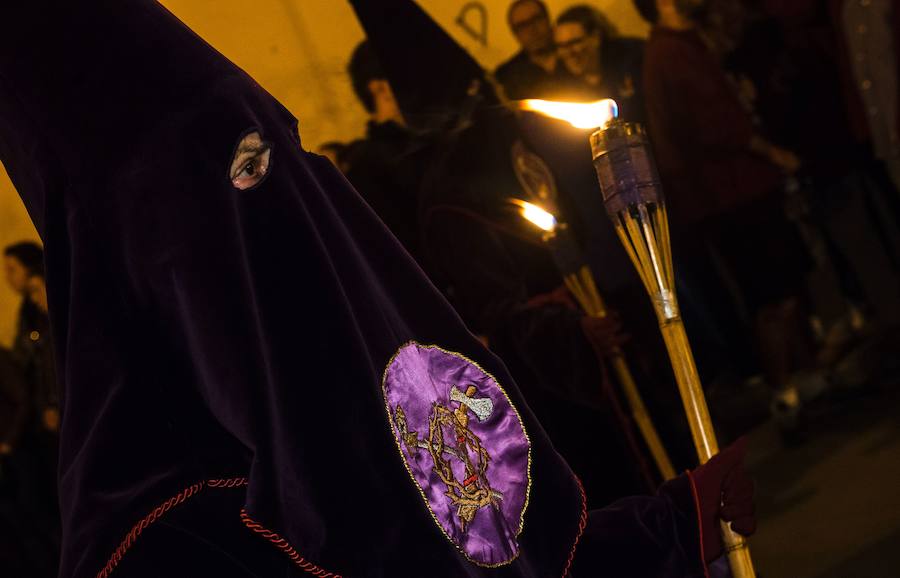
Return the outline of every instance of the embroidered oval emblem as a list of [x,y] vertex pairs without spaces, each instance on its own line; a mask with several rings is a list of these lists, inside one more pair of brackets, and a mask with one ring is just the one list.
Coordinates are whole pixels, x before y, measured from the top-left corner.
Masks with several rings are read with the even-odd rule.
[[473,362],[462,356],[436,347],[410,342],[400,348],[384,371],[383,390],[389,420],[403,460],[439,528],[472,562],[484,566],[500,566],[515,560],[519,550],[517,536],[521,533],[530,490],[531,446],[519,414],[497,381]]

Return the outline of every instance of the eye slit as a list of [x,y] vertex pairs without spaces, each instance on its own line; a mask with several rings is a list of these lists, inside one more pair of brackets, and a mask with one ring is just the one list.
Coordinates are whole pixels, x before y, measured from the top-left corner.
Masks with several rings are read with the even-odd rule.
[[235,151],[229,170],[229,177],[234,187],[240,190],[246,190],[260,183],[268,172],[271,153],[271,145],[263,140],[258,132],[253,131],[242,138]]

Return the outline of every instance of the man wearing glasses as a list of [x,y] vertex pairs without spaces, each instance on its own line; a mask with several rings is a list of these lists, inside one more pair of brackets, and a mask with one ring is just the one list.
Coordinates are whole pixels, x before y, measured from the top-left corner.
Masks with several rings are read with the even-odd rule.
[[553,37],[553,31],[547,6],[540,0],[514,0],[507,13],[508,23],[513,34],[521,47],[520,51],[509,60],[498,67],[495,73],[497,79],[503,87],[508,98],[516,100],[527,98],[551,98],[569,77],[558,60]]

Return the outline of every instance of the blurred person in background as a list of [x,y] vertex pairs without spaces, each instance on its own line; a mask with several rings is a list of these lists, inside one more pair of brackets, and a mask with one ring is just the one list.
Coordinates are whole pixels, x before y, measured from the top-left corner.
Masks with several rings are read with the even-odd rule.
[[[511,151],[517,140],[515,119],[505,111],[484,112],[478,93],[465,96],[454,109],[459,118],[442,128],[412,129],[398,123],[405,115],[391,91],[385,109],[396,110],[390,134],[372,120],[368,138],[350,144],[346,156],[349,179],[459,311],[469,328],[508,364],[545,428],[583,481],[592,505],[599,506],[625,495],[650,492],[657,483],[629,417],[624,414],[603,360],[622,341],[621,326],[615,318],[599,319],[584,317],[561,284],[560,276],[533,227],[514,211],[509,211],[508,193],[522,188],[513,173]],[[370,44],[366,41],[357,48],[348,67],[362,103],[373,107],[373,119],[379,117],[379,103],[373,94],[390,85]],[[590,440],[607,439],[601,449]],[[409,83],[410,90],[418,92],[419,84]]]
[[499,66],[494,73],[495,78],[502,86],[507,98],[515,100],[530,98],[553,99],[571,78],[559,61],[554,43],[553,32],[548,8],[542,0],[515,0],[510,4],[507,14],[507,22],[521,49],[510,59]]
[[58,400],[55,369],[51,342],[44,270],[43,251],[38,244],[30,242],[21,242],[6,247],[4,251],[7,281],[10,287],[22,296],[18,323],[13,352],[25,373],[33,401],[33,411],[36,420],[44,425],[46,430],[52,432],[58,430]]
[[602,12],[591,6],[582,4],[567,8],[557,19],[554,35],[559,57],[567,70],[576,80],[569,90],[570,99],[595,100],[612,97],[617,102],[621,116],[635,122],[644,122],[642,78],[644,43],[641,39],[618,36],[615,28]]
[[417,259],[421,259],[418,211],[419,207],[418,197],[424,170],[421,156],[430,144],[425,132],[414,131],[407,125],[396,98],[376,55],[368,42],[363,40],[354,50],[347,69],[356,96],[369,115],[365,137],[354,141],[345,146],[338,156],[338,165],[356,189],[400,241],[406,250]]
[[[482,337],[491,350],[503,359],[541,423],[560,452],[583,481],[592,507],[599,507],[627,494],[651,492],[658,479],[612,379],[608,359],[615,349],[625,343],[625,331],[617,314],[604,318],[586,317],[564,286],[551,255],[535,227],[523,219],[509,203],[509,191],[546,206],[546,201],[526,196],[513,171],[509,151],[517,136],[502,119],[482,119],[456,137],[445,161],[433,164],[431,185],[425,192],[423,218],[424,246],[443,290],[471,331]],[[574,216],[558,207],[554,212],[560,218],[574,223]]]
[[47,296],[44,275],[43,251],[37,243],[21,242],[7,247],[4,252],[7,280],[10,286],[23,297],[15,341],[10,361],[14,360],[14,367],[4,362],[4,386],[8,398],[16,403],[3,448],[6,452],[4,483],[5,500],[8,506],[6,521],[16,538],[23,562],[36,576],[56,576],[60,540],[58,496],[56,481],[59,441],[59,399],[49,325]]
[[814,358],[812,341],[806,327],[803,295],[808,258],[797,232],[783,211],[783,185],[786,176],[796,173],[801,163],[794,153],[771,143],[760,134],[721,66],[720,57],[709,48],[697,29],[709,6],[704,0],[635,0],[635,4],[642,16],[653,25],[644,63],[644,80],[648,125],[672,220],[674,249],[684,256],[684,270],[702,285],[721,287],[724,278],[732,283],[748,313],[764,375],[775,391],[771,407],[788,441],[799,437],[800,398],[794,379],[798,370],[808,368]]
[[[900,199],[887,173],[861,139],[846,106],[842,84],[842,51],[827,3],[804,0],[761,4],[741,10],[720,10],[732,0],[719,0],[713,7],[720,15],[713,20],[731,39],[731,48],[724,56],[724,64],[738,86],[749,86],[742,99],[759,127],[772,142],[796,152],[803,165],[788,196],[788,209],[818,267],[809,280],[811,301],[817,305],[811,322],[824,345],[817,355],[821,369],[829,372],[849,348],[880,326],[897,323],[900,310],[897,305],[900,235],[892,208]],[[848,376],[836,375],[838,383],[847,381]]]

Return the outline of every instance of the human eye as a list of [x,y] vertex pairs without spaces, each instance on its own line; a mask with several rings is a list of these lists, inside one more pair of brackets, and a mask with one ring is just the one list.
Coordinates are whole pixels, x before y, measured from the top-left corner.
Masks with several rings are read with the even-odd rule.
[[236,149],[229,170],[229,177],[233,186],[240,190],[246,190],[259,184],[269,171],[271,155],[271,145],[263,140],[259,132],[255,131],[243,137]]

